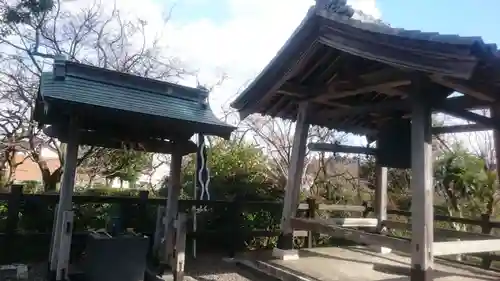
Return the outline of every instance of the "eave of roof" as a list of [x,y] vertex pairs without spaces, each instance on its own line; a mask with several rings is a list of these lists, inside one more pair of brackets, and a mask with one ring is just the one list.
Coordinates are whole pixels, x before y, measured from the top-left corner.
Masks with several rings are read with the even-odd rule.
[[[240,117],[244,118],[250,114],[258,112],[258,103],[267,95],[275,91],[286,80],[291,68],[300,61],[300,57],[311,45],[319,43],[329,46],[346,53],[399,68],[428,72],[464,79],[468,79],[473,73],[479,61],[499,60],[499,53],[495,44],[485,44],[480,37],[464,37],[393,28],[377,20],[356,11],[346,5],[344,1],[320,1],[309,10],[305,18],[293,34],[273,59],[242,93],[230,105],[240,112]],[[433,65],[427,65],[406,61],[401,57],[391,57],[391,53],[380,51],[376,54],[373,49],[353,44],[367,39],[372,46],[378,43],[382,46],[405,47],[408,54],[427,56],[427,61]],[[446,65],[439,64],[446,60],[451,63],[455,60],[461,63],[459,70],[453,71]],[[357,41],[348,41],[353,35]]]

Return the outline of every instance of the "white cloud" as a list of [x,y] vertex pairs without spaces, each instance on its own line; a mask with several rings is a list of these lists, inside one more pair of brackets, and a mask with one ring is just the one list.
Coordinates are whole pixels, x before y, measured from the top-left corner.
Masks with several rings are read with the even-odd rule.
[[[315,2],[310,0],[229,0],[230,18],[223,24],[217,25],[207,20],[202,20],[177,27],[174,21],[170,27],[176,41],[170,42],[174,51],[191,64],[199,67],[201,71],[201,76],[208,84],[215,79],[211,73],[216,69],[223,70],[228,74],[229,78],[223,85],[212,94],[211,99],[212,105],[215,110],[234,96],[242,86],[256,75],[272,58],[298,25],[305,15],[308,9]],[[360,9],[369,14],[380,17],[380,11],[376,8],[375,0],[356,0],[348,2],[355,8]]]
[[[254,77],[272,58],[304,17],[309,7],[314,4],[314,0],[227,0],[229,16],[226,20],[212,21],[208,19],[201,19],[182,24],[178,23],[175,19],[184,16],[175,14],[175,7],[172,20],[165,25],[164,16],[169,7],[160,1],[148,0],[137,1],[133,0],[117,0],[117,5],[123,14],[144,18],[148,21],[149,33],[153,34],[162,33],[168,47],[168,53],[179,58],[192,68],[198,69],[201,82],[209,84],[216,82],[222,72],[227,74],[228,78],[211,96],[211,104],[216,113],[222,105],[234,96],[243,85]],[[375,4],[375,0],[352,0],[348,3],[360,10],[380,18],[380,13]],[[79,6],[85,5],[88,1],[79,0],[67,4]],[[191,1],[190,6],[201,0],[182,0]],[[107,2],[103,1],[107,5],[112,5],[111,1]]]

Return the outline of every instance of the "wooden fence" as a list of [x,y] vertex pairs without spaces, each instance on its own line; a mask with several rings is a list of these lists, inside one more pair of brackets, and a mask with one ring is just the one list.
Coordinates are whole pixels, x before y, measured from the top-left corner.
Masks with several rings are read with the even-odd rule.
[[[195,232],[188,230],[188,238],[197,238],[209,236],[214,237],[222,233],[228,234],[231,238],[228,249],[230,255],[234,255],[243,239],[255,237],[273,237],[280,234],[279,229],[271,229],[273,228],[244,230],[240,227],[242,220],[241,216],[244,211],[260,210],[280,212],[282,207],[281,202],[271,201],[247,201],[237,200],[231,201],[179,200],[179,211],[189,211],[193,206],[202,207],[224,208],[224,213],[229,214],[230,220],[223,229],[209,230],[199,229]],[[11,193],[0,193],[0,203],[7,202],[7,216],[3,233],[0,233],[0,241],[4,241],[0,247],[0,251],[7,254],[16,251],[13,247],[14,243],[10,243],[11,239],[18,239],[24,236],[44,236],[46,240],[50,237],[50,233],[23,233],[18,229],[19,215],[23,205],[30,202],[36,202],[54,207],[58,200],[58,194],[23,194],[21,185],[16,185],[11,188]],[[148,191],[141,191],[138,197],[114,196],[74,195],[73,200],[75,205],[88,204],[116,204],[120,206],[126,206],[135,205],[139,217],[147,216],[147,206],[154,206],[163,205],[167,202],[165,198],[148,198]],[[466,232],[440,228],[435,230],[437,234],[463,240],[497,238],[491,234],[493,228],[500,228],[500,222],[490,220],[489,216],[483,216],[479,219],[459,218],[439,215],[435,215],[436,221],[477,226],[481,229],[478,233]],[[357,213],[363,217],[368,217],[373,210],[367,204],[363,206],[326,204],[317,204],[313,199],[299,205],[299,209],[307,218],[314,218],[319,210],[323,211]],[[485,268],[490,268],[492,261],[500,261],[500,256],[491,254],[478,254],[474,256],[482,259],[481,266]],[[408,230],[412,228],[408,222],[392,221],[387,221],[384,223],[389,229]],[[313,246],[314,234],[303,231],[295,231],[294,236],[307,237],[307,243],[309,247]],[[411,212],[399,210],[388,210],[388,214],[409,218],[411,217]],[[140,219],[135,227],[137,231],[152,235],[145,230]],[[84,238],[86,233],[74,233],[74,236]]]

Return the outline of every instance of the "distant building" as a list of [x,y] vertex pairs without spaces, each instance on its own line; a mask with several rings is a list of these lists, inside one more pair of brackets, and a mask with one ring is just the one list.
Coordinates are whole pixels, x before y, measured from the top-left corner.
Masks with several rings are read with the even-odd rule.
[[[22,152],[17,152],[15,159],[16,163],[21,163],[17,167],[14,179],[14,183],[22,183],[27,181],[43,183],[42,173],[38,164],[28,155]],[[140,186],[148,184],[156,185],[161,182],[166,174],[168,174],[168,165],[159,165],[154,173],[141,175],[135,186]],[[60,167],[60,162],[58,154],[49,147],[42,148],[41,158],[45,160],[51,172],[53,172]],[[90,179],[88,175],[77,170],[75,181],[75,186],[86,186],[90,183]],[[129,188],[131,183],[125,182],[121,183],[119,179],[115,178],[108,183],[108,186],[115,188]],[[107,184],[106,179],[102,178],[96,178],[92,179],[92,186],[106,186]],[[157,157],[153,157],[153,166],[157,166],[159,161]],[[8,173],[8,169],[4,172]]]

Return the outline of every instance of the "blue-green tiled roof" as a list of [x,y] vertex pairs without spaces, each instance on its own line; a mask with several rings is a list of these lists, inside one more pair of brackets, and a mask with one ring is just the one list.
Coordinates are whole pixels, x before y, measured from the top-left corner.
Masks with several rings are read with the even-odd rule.
[[[205,90],[186,87],[174,84],[98,68],[71,62],[55,63],[54,72],[42,73],[40,88],[41,99],[46,100],[49,104],[51,100],[66,101],[73,103],[100,107],[157,117],[178,121],[185,121],[191,124],[196,123],[200,126],[207,125],[213,128],[218,127],[225,132],[225,136],[235,128],[217,119],[206,102],[208,96]],[[213,135],[222,135],[214,132]]]

